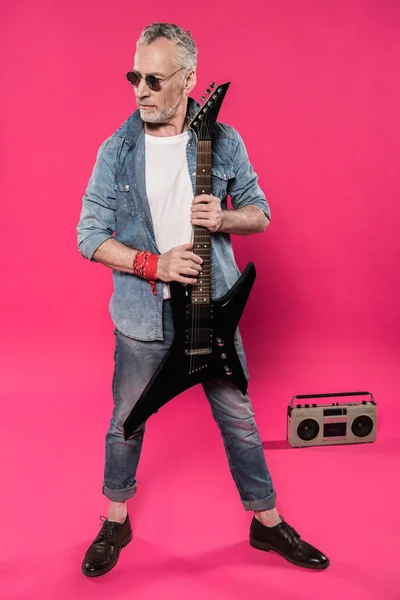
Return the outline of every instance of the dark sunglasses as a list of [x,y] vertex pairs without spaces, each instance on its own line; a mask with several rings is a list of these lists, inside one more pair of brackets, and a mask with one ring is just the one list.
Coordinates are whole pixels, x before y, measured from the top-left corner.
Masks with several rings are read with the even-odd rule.
[[[181,68],[165,78],[161,79],[156,77],[152,75],[147,75],[145,78],[146,85],[153,91],[161,91],[161,83],[169,79],[174,75],[183,69],[185,67],[181,67]],[[126,75],[128,80],[134,87],[138,87],[143,77],[142,75],[135,71],[129,71]]]

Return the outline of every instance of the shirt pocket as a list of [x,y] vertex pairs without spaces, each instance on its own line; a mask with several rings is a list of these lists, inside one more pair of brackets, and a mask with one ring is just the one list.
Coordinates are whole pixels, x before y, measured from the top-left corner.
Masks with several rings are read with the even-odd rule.
[[211,168],[212,191],[212,195],[216,196],[222,201],[226,201],[227,193],[228,180],[234,178],[234,174],[232,166],[228,165],[216,165]]
[[127,181],[121,179],[120,181],[116,181],[114,187],[117,202],[116,205],[117,216],[128,216],[132,217],[137,215],[137,208],[132,195],[130,185]]

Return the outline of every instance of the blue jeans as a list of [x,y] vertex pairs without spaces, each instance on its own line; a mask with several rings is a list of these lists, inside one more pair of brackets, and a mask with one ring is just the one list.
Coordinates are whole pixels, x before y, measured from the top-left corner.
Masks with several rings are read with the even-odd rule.
[[[109,430],[106,435],[106,454],[103,493],[110,501],[123,502],[135,494],[137,486],[135,478],[140,456],[145,428],[145,424],[139,427],[130,439],[125,442],[123,434],[123,423],[157,367],[171,345],[174,333],[170,301],[163,301],[163,319],[164,341],[141,342],[128,337],[116,330],[115,365],[112,387],[114,408]],[[220,429],[230,469],[245,510],[259,511],[275,508],[276,497],[270,474],[267,467],[250,400],[247,394],[243,395],[234,385],[224,381],[216,380],[203,383],[203,388],[212,410],[212,414]],[[243,366],[247,372],[246,360],[240,336],[238,332],[236,347]]]

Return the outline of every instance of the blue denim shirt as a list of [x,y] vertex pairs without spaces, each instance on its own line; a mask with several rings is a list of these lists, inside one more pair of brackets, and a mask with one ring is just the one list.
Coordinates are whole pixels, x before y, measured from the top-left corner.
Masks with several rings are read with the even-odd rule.
[[[85,258],[94,261],[93,255],[99,246],[114,234],[116,239],[128,247],[160,253],[157,247],[146,190],[145,171],[145,147],[144,126],[137,109],[115,133],[101,145],[94,168],[85,193],[78,228],[78,249]],[[270,220],[270,210],[264,195],[257,182],[258,178],[251,165],[243,142],[237,131],[228,125],[217,123],[214,130],[212,145],[212,194],[220,198],[222,208],[227,209],[227,195],[231,195],[232,207],[236,209],[249,205],[258,206]],[[113,270],[114,291],[110,301],[110,313],[115,326],[119,331],[131,338],[146,341],[163,340],[162,317],[163,283],[157,282],[157,295],[153,295],[149,282],[129,273]],[[211,233],[211,292],[212,298],[219,298],[230,289],[241,273],[236,264],[229,234]],[[196,161],[197,137],[190,128],[187,146],[187,160],[194,196],[196,183]],[[193,99],[189,98],[188,114],[191,119],[200,107]]]

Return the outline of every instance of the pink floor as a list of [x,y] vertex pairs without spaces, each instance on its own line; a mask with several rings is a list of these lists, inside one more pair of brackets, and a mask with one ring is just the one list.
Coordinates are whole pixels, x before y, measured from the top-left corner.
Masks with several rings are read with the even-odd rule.
[[[123,551],[114,571],[98,579],[87,580],[80,572],[80,564],[86,548],[96,534],[107,504],[100,492],[103,464],[103,437],[109,421],[113,337],[107,319],[96,343],[85,336],[98,327],[97,315],[88,320],[87,327],[55,333],[62,318],[52,332],[44,325],[50,317],[44,314],[35,333],[16,331],[14,323],[4,324],[5,336],[2,346],[2,411],[0,445],[2,460],[0,599],[5,600],[168,598],[177,599],[283,599],[326,600],[335,598],[375,600],[400,598],[400,580],[398,562],[400,489],[400,439],[393,435],[395,415],[383,417],[376,444],[291,450],[284,441],[285,416],[291,382],[270,377],[264,389],[254,384],[252,394],[268,463],[274,478],[280,512],[303,536],[330,556],[331,566],[325,573],[310,572],[288,564],[276,554],[259,552],[250,547],[247,540],[251,515],[243,511],[229,473],[221,441],[205,401],[197,389],[176,399],[151,419],[148,426],[138,478],[139,491],[130,508],[135,540]],[[365,372],[365,384],[379,390],[378,396],[390,395],[390,378],[371,379],[373,368]],[[288,355],[289,366],[294,356]]]

